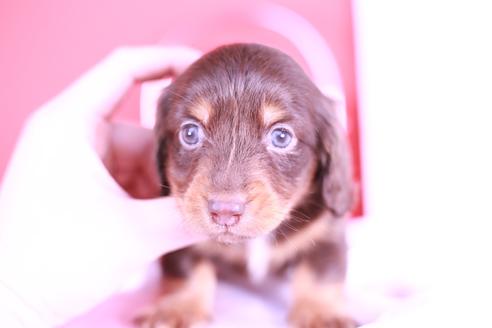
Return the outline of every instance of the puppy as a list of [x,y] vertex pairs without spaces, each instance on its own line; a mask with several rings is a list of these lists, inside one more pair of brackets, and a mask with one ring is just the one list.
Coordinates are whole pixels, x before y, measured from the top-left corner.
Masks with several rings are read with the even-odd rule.
[[156,306],[139,320],[141,327],[188,327],[211,319],[217,272],[225,270],[250,277],[250,281],[257,282],[272,276],[285,277],[290,280],[292,299],[288,320],[291,327],[355,327],[343,307],[343,286],[346,267],[346,252],[343,217],[352,209],[353,197],[349,152],[336,119],[332,102],[322,95],[301,69],[291,58],[277,50],[257,44],[236,44],[221,47],[207,54],[192,65],[164,91],[159,103],[156,128],[158,147],[157,160],[164,195],[176,197],[187,226],[210,236],[211,241],[166,255],[162,258],[166,291]]

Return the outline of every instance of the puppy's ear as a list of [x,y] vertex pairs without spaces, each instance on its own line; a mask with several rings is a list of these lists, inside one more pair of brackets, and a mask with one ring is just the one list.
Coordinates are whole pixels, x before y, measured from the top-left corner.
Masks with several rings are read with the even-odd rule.
[[156,119],[154,129],[155,134],[156,138],[156,163],[160,179],[161,193],[162,196],[169,196],[171,191],[167,177],[166,165],[167,159],[167,142],[165,125],[167,113],[167,111],[169,108],[171,100],[169,96],[168,87],[162,93],[159,99],[156,112]]
[[160,179],[160,192],[161,196],[169,196],[171,191],[167,177],[166,169],[165,164],[166,166],[167,151],[166,138],[157,138],[157,148],[156,159],[158,171]]
[[354,204],[354,188],[352,174],[351,156],[345,134],[337,119],[334,102],[324,96],[320,96],[318,104],[315,107],[316,126],[321,154],[319,159],[323,198],[326,205],[335,217],[341,217],[351,211]]

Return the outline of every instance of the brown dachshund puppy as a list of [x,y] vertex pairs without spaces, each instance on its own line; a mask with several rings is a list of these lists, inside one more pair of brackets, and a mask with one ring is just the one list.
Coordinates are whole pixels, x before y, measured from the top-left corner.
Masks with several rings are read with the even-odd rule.
[[286,276],[291,280],[292,302],[288,319],[292,327],[355,327],[343,307],[343,285],[346,268],[343,218],[352,206],[352,183],[348,149],[336,120],[332,102],[322,94],[293,60],[277,50],[256,44],[236,44],[218,48],[199,59],[164,91],[159,104],[156,129],[159,147],[157,156],[164,194],[171,194],[176,198],[188,226],[210,236],[211,241],[166,255],[163,259],[167,291],[153,310],[140,319],[142,327],[187,327],[210,319],[217,272],[227,267],[231,271],[248,274],[252,281],[260,281],[268,276]]

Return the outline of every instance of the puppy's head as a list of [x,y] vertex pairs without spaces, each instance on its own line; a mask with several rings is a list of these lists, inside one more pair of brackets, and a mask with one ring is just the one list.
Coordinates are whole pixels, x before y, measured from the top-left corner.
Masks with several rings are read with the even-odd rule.
[[177,200],[184,215],[190,225],[222,242],[236,242],[270,232],[288,218],[290,213],[308,193],[321,193],[327,209],[335,216],[343,216],[351,207],[351,180],[346,147],[338,129],[330,101],[322,95],[297,64],[285,54],[264,46],[248,44],[237,44],[219,48],[205,55],[180,76],[164,91],[159,104],[156,129],[159,144],[158,163],[165,194],[168,187]]

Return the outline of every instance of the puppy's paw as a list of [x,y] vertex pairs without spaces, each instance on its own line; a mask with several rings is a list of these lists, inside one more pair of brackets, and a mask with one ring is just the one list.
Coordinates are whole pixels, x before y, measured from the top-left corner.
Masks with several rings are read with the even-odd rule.
[[301,301],[303,302],[298,302],[291,308],[288,319],[290,328],[355,328],[357,326],[354,320],[339,310],[330,308],[325,305],[320,304],[315,301]]
[[211,319],[211,315],[209,311],[199,304],[196,300],[188,299],[177,299],[173,297],[169,297],[163,299],[155,306],[145,310],[135,318],[134,323],[141,328],[193,328],[206,327]]

